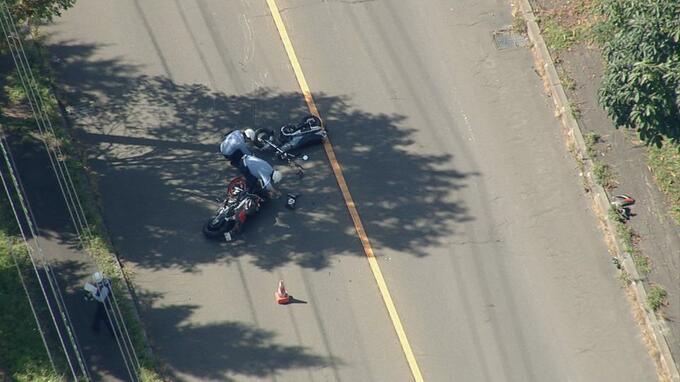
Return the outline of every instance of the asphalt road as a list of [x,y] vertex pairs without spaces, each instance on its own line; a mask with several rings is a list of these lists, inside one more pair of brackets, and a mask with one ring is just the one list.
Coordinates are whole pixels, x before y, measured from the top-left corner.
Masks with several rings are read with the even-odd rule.
[[[509,4],[502,1],[297,1],[279,1],[283,18],[335,148],[425,381],[652,381],[655,374],[575,170],[527,49],[496,50],[491,33],[511,23]],[[98,174],[106,224],[125,265],[133,269],[143,317],[155,349],[174,379],[194,380],[359,381],[410,381],[410,370],[322,149],[310,149],[307,176],[299,181],[289,170],[283,189],[302,193],[297,211],[283,209],[283,199],[269,203],[236,244],[205,241],[199,230],[233,171],[216,153],[219,136],[233,127],[277,126],[300,117],[307,110],[265,1],[124,1],[79,3],[48,29],[56,67]],[[273,294],[278,279],[284,279],[291,293],[303,303],[277,307]]]

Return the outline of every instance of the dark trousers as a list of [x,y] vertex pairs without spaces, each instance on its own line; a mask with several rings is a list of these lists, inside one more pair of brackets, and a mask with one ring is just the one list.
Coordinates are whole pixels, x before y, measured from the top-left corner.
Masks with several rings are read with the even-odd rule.
[[266,199],[266,192],[262,188],[258,179],[259,178],[254,177],[246,167],[240,165],[239,169],[245,179],[250,193],[256,194]]
[[96,312],[92,323],[92,327],[93,331],[98,332],[100,331],[101,322],[104,321],[110,335],[112,336],[114,335],[112,327],[108,316],[113,314],[109,309],[109,315],[107,315],[107,311],[110,305],[108,299],[103,302],[104,303],[97,302]]

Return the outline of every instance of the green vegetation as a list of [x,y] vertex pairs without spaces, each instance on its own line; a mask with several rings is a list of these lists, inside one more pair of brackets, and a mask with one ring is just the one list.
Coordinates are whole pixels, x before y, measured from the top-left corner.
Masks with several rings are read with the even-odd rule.
[[601,43],[606,64],[602,87],[599,94],[601,104],[613,120],[617,127],[624,127],[636,130],[642,140],[647,143],[659,146],[667,139],[678,144],[680,137],[680,37],[680,7],[676,1],[658,0],[602,0],[598,9],[603,21],[596,29],[597,40]]
[[624,127],[636,130],[640,138],[649,145],[648,164],[660,188],[668,197],[671,207],[670,212],[676,222],[680,224],[680,88],[680,12],[678,2],[661,0],[601,0],[596,9],[600,21],[593,30],[596,41],[602,46],[606,65],[600,96],[600,103],[612,118],[617,127]]
[[549,17],[540,20],[541,24],[542,33],[548,47],[552,51],[561,51],[570,48],[577,40],[577,34],[573,31],[563,26],[555,19],[551,17]]
[[650,262],[649,257],[638,254],[636,254],[632,256],[637,270],[643,276],[648,276],[651,271],[651,266]]
[[526,34],[527,30],[527,26],[526,21],[523,16],[521,12],[515,8],[513,11],[512,15],[513,19],[511,29],[513,31],[520,34]]
[[[599,93],[599,101],[617,126],[635,130],[642,141],[649,145],[648,165],[661,189],[668,197],[671,205],[671,215],[680,225],[680,85],[680,6],[677,1],[653,0],[574,0],[554,9],[542,12],[539,20],[546,43],[553,54],[558,57],[561,51],[569,49],[575,44],[589,40],[596,42],[603,50],[605,69],[602,86]],[[652,270],[649,257],[642,255],[636,245],[636,234],[614,208],[609,210],[609,218],[615,224],[617,236],[622,244],[622,250],[630,255],[640,276],[647,276]],[[584,136],[587,156],[594,160],[593,174],[596,182],[609,190],[617,186],[611,167],[597,161],[597,146],[601,139],[597,134],[589,133]],[[652,285],[648,297],[648,304],[655,312],[666,303],[667,293],[660,285]],[[557,57],[558,73],[565,89],[574,90],[575,85],[559,66],[560,62]],[[630,275],[624,269],[619,276],[626,284],[630,284]],[[577,157],[579,168],[583,168],[583,158]]]
[[619,274],[619,279],[626,287],[630,285],[631,283],[631,278],[629,273],[624,269],[623,268]]
[[651,271],[651,265],[649,257],[642,255],[636,245],[637,237],[636,233],[625,223],[625,219],[617,212],[615,208],[611,207],[609,211],[609,218],[614,224],[616,228],[616,234],[620,241],[622,246],[622,250],[630,255],[638,272],[642,277],[646,277]]
[[[50,119],[56,119],[58,115],[57,101],[51,95],[51,91],[50,84],[46,78],[38,75],[36,68],[32,68],[34,80],[30,80],[28,85],[35,89],[38,97],[43,101],[44,111]],[[26,102],[28,97],[16,71],[14,69],[5,79],[6,84],[4,90],[10,103],[14,105],[20,105]],[[27,53],[34,53],[35,49],[26,49]]]
[[580,119],[582,115],[582,111],[579,104],[575,103],[570,101],[570,107],[572,116],[576,119]]
[[596,182],[603,187],[608,190],[612,189],[616,186],[616,182],[614,173],[610,166],[597,161],[595,161],[593,167],[593,174]]
[[610,207],[608,214],[609,219],[615,224],[616,229],[616,233],[622,242],[624,252],[631,254],[633,254],[635,250],[634,247],[633,233],[630,229],[625,223],[625,219],[620,215],[614,207]]
[[659,310],[662,306],[666,305],[666,300],[667,294],[666,290],[662,287],[658,285],[652,285],[648,292],[647,299],[648,306],[655,312]]
[[559,54],[559,52],[570,49],[575,44],[589,40],[592,35],[591,30],[595,19],[593,10],[595,2],[591,0],[575,0],[560,7],[547,11],[540,12],[539,23],[542,34],[547,45],[551,52]]
[[680,223],[680,144],[675,144],[667,143],[660,148],[656,147],[650,147],[649,150],[648,164],[655,177],[657,183],[662,191],[667,195],[670,205],[671,215],[679,225]]
[[[15,230],[14,217],[4,220],[5,216],[9,210],[6,197],[0,199],[0,210],[3,216],[0,228],[0,306],[7,307],[0,310],[0,364],[11,380],[23,382],[42,381],[65,381],[64,377],[58,374],[53,370],[39,333],[37,325],[33,317],[26,293],[21,283],[17,267],[21,269],[23,274],[28,274],[31,267],[25,246],[14,237],[6,233]],[[26,279],[26,283],[35,282],[31,279]]]
[[[0,351],[0,366],[10,380],[22,382],[37,381],[66,381],[65,377],[53,369],[41,338],[36,321],[33,316],[26,291],[21,283],[20,274],[27,276],[24,280],[28,289],[33,290],[37,288],[37,283],[32,271],[26,248],[18,237],[19,233],[15,218],[10,208],[6,193],[3,189],[0,193],[0,308]],[[28,125],[32,122],[15,117],[11,118],[6,116],[5,104],[2,110],[0,125],[4,128],[15,130]],[[23,92],[19,92],[17,87],[5,87],[4,97],[10,103],[22,100]],[[3,82],[9,84],[15,79],[11,73],[5,73]],[[45,309],[38,303],[35,308],[39,310]],[[57,368],[62,367],[57,359]]]
[[[59,147],[63,154],[61,158],[67,166],[83,208],[83,212],[90,226],[90,231],[82,237],[84,250],[93,257],[101,270],[111,279],[115,293],[142,367],[142,381],[163,381],[155,370],[155,363],[151,356],[142,327],[128,293],[126,280],[106,235],[99,211],[95,184],[91,182],[84,156],[70,137],[66,130],[62,128],[57,101],[53,92],[52,76],[44,59],[46,55],[39,43],[33,39],[33,43],[23,44],[35,78],[33,85],[37,90],[55,130],[55,135],[40,135],[35,127],[35,123],[25,107],[26,95],[16,72],[6,73],[3,79],[4,86],[0,97],[6,104],[1,105],[3,112],[0,116],[0,124],[15,134],[20,134],[25,139],[38,139],[46,141],[50,147]],[[0,333],[0,366],[11,371],[17,380],[24,381],[59,380],[59,376],[51,375],[49,361],[45,370],[45,363],[38,355],[39,351],[45,352],[39,337],[37,343],[12,339],[6,342],[2,336],[4,332]],[[37,0],[34,8],[18,10],[17,12],[24,12],[20,19],[33,18],[48,20],[73,4],[74,0],[41,1]],[[11,326],[18,322],[27,323],[25,311],[22,316],[0,315],[0,332],[5,324]],[[27,2],[17,0],[9,4],[14,7],[25,7]],[[23,357],[22,345],[31,348],[26,350],[30,356]],[[5,349],[11,349],[9,359],[3,359]],[[4,221],[8,211],[2,207],[0,214]],[[8,294],[8,298],[20,298],[14,293]],[[21,289],[24,301],[26,297],[19,284],[17,292]],[[4,290],[0,290],[0,297],[5,298]],[[14,306],[1,300],[3,306]],[[5,347],[4,343],[17,345]],[[7,47],[0,45],[0,51]],[[4,268],[0,268],[0,272],[4,272]]]
[[47,22],[52,21],[55,16],[59,16],[65,10],[73,6],[76,0],[3,0],[9,7],[11,12],[17,23],[28,21]]
[[583,135],[584,139],[586,148],[586,154],[587,154],[589,158],[594,159],[596,156],[597,152],[595,148],[595,145],[600,142],[600,137],[597,133],[591,132],[589,132]]
[[560,68],[558,71],[559,77],[563,87],[567,90],[572,91],[576,90],[576,84],[572,77],[560,66]]

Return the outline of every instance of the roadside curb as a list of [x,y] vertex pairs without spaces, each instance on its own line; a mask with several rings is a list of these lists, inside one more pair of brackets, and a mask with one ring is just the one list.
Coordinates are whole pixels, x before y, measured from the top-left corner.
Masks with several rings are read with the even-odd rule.
[[623,259],[622,264],[625,271],[630,275],[632,288],[654,346],[658,352],[656,362],[661,365],[663,373],[673,382],[680,382],[680,375],[667,341],[662,324],[657,318],[655,313],[647,305],[647,292],[630,254],[621,250],[621,244],[616,234],[616,227],[608,215],[610,201],[604,188],[595,182],[592,175],[593,161],[588,157],[585,143],[581,129],[573,115],[571,105],[562,86],[551,56],[543,39],[529,0],[519,0],[519,8],[527,26],[527,34],[532,44],[532,49],[535,59],[545,83],[546,89],[553,100],[556,111],[556,116],[561,122],[573,144],[577,156],[583,161],[584,167],[583,175],[589,182],[594,203],[598,214],[603,217],[608,233],[613,238],[612,244],[617,255]]

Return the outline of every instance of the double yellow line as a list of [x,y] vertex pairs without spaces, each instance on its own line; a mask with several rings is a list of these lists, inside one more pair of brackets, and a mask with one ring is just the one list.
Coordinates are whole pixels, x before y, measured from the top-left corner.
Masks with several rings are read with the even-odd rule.
[[[422,382],[423,378],[391,296],[365,231],[357,209],[350,193],[341,168],[329,139],[324,142],[325,151],[351,217],[369,263],[372,272],[376,280],[381,295],[388,311],[390,318],[415,381]],[[290,62],[310,112],[316,116],[320,116],[296,55],[275,0],[266,0],[276,26]]]

